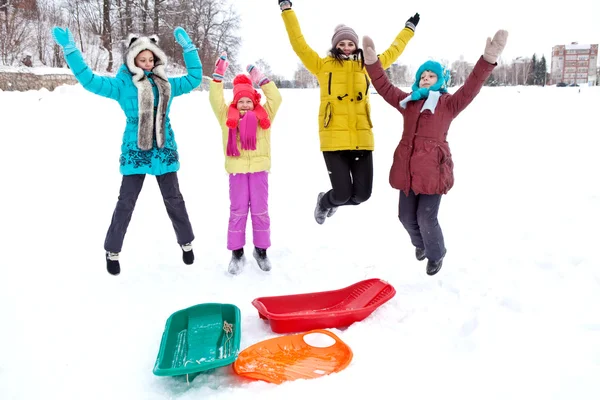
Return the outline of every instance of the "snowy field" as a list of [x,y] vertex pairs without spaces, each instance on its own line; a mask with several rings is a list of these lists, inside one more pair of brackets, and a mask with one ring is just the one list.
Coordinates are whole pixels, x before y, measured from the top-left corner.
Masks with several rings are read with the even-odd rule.
[[[88,93],[79,86],[63,86],[54,91],[0,92],[1,128],[4,141],[1,215],[2,255],[0,263],[0,399],[143,399],[270,399],[295,398],[491,399],[598,400],[600,396],[600,263],[598,255],[600,216],[600,88],[513,87],[485,89],[454,122],[448,135],[455,165],[455,187],[443,198],[439,216],[448,251],[442,270],[432,278],[425,274],[425,262],[416,262],[409,238],[397,218],[398,192],[388,185],[388,171],[401,134],[402,116],[375,94],[371,95],[375,140],[375,178],[372,199],[357,207],[343,207],[321,227],[312,216],[318,192],[330,187],[317,135],[318,90],[282,90],[283,104],[273,124],[270,187],[270,213],[272,224],[271,273],[260,272],[252,256],[251,224],[248,220],[245,270],[237,277],[226,274],[230,255],[225,246],[230,203],[219,126],[210,109],[207,92],[197,92],[174,99],[170,115],[181,157],[180,184],[194,229],[196,262],[191,266],[184,265],[154,177],[147,177],[129,228],[121,256],[122,274],[114,278],[105,271],[103,243],[121,183],[118,163],[124,117],[117,103]],[[188,385],[185,380],[154,376],[152,372],[166,319],[175,311],[206,302],[234,303],[242,310],[242,348],[275,336],[250,303],[256,297],[339,289],[371,277],[388,280],[398,294],[364,321],[334,332],[351,347],[355,357],[344,371],[317,379],[290,382],[278,385],[240,379],[229,366],[200,375]]]

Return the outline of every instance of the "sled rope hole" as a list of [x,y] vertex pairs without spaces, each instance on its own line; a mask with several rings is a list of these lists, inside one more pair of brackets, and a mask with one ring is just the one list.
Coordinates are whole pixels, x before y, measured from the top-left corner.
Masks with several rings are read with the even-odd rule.
[[231,354],[231,350],[232,344],[231,340],[233,337],[233,325],[224,320],[223,325],[223,329],[225,333],[226,339],[225,343],[224,344],[224,349],[223,354],[225,357],[225,353],[229,357]]

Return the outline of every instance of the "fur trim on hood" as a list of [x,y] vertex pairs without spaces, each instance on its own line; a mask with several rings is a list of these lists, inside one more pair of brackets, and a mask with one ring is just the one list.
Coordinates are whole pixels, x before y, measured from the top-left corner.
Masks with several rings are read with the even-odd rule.
[[[165,143],[165,131],[166,113],[171,94],[171,88],[165,70],[167,59],[166,55],[158,46],[159,39],[157,35],[145,36],[130,34],[127,39],[128,48],[125,54],[125,64],[132,75],[132,80],[138,91],[138,147],[142,150],[151,150],[153,146],[153,138],[156,134],[157,147],[162,148]],[[145,50],[150,50],[154,55],[154,66],[150,75],[158,90],[159,100],[155,110],[154,103],[154,96],[152,85],[143,69],[135,65],[135,59],[139,53]]]

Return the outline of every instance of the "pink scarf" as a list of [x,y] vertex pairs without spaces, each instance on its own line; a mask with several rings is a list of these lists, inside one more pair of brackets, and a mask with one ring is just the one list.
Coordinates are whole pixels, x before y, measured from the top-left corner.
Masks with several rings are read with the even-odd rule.
[[256,115],[253,111],[248,111],[239,121],[239,128],[234,128],[229,128],[229,132],[226,152],[227,156],[240,156],[237,144],[237,131],[239,129],[241,146],[242,150],[256,150],[256,144],[257,138],[256,138],[258,122]]

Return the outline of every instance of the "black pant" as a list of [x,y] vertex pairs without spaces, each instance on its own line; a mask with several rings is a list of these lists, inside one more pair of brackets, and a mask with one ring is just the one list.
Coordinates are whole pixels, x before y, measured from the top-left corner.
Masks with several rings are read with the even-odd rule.
[[370,198],[372,192],[373,176],[373,166],[372,151],[360,150],[345,150],[339,151],[322,152],[328,170],[332,188],[323,197],[321,201],[321,207],[325,208],[329,208],[347,205],[357,205],[364,202]]
[[[142,188],[146,174],[136,174],[134,175],[124,175],[122,181],[119,196],[106,237],[104,247],[106,251],[119,253],[121,251],[124,238],[126,232],[137,200]],[[156,176],[163,199],[168,215],[172,222],[178,242],[181,245],[191,242],[194,238],[194,236],[185,205],[184,200],[180,191],[176,171],[162,175]]]
[[437,218],[442,195],[431,195],[421,194],[417,195],[411,190],[407,197],[403,191],[400,191],[399,208],[399,219],[409,234],[412,244],[416,247],[425,249],[426,257],[430,260],[436,261],[442,258],[446,252],[442,231]]

